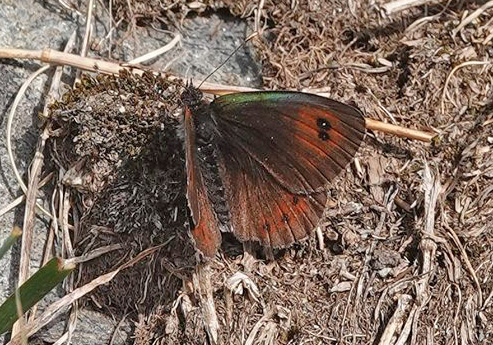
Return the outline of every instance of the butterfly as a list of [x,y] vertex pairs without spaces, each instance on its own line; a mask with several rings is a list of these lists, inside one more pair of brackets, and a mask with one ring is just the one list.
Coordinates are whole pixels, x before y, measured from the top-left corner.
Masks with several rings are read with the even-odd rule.
[[316,226],[324,211],[327,195],[324,187],[339,174],[353,159],[365,136],[365,120],[360,109],[317,95],[291,91],[266,91],[237,93],[220,96],[208,104],[202,100],[202,93],[192,86],[187,86],[181,96],[184,109],[185,150],[187,177],[187,195],[192,222],[191,233],[197,249],[206,257],[214,257],[221,244],[221,233],[230,230],[239,241],[255,241],[266,247],[280,248],[288,246],[307,237]]

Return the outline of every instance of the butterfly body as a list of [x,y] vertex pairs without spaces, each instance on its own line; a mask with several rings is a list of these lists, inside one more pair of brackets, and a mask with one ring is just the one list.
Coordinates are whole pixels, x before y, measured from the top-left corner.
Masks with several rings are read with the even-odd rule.
[[185,139],[188,183],[187,192],[194,225],[192,233],[199,250],[206,256],[213,256],[219,247],[221,231],[232,230],[235,236],[242,241],[257,241],[266,246],[283,247],[305,238],[316,225],[323,212],[326,200],[325,187],[353,158],[365,135],[364,119],[359,109],[322,97],[305,93],[281,91],[239,93],[221,96],[208,105],[201,102],[201,95],[196,89],[188,87],[182,96],[185,107]]

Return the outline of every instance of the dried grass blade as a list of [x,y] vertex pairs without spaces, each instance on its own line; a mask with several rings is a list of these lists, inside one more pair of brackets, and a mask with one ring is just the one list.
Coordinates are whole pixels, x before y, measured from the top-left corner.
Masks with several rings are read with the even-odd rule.
[[[99,286],[105,284],[110,281],[122,270],[131,266],[159,250],[162,246],[160,245],[144,250],[135,257],[114,270],[96,278],[87,284],[74,290],[49,306],[40,316],[33,321],[28,323],[25,328],[25,331],[28,337],[33,334],[56,317],[65,311],[67,307],[75,301],[79,299]],[[21,338],[19,334],[15,335],[7,345],[16,345],[20,344]],[[65,265],[73,264],[73,260],[65,260]]]
[[211,280],[211,268],[209,263],[204,263],[197,266],[196,271],[193,277],[194,290],[197,291],[201,306],[202,313],[204,320],[204,326],[212,344],[216,344],[218,341],[219,324],[214,303],[213,290]]
[[[27,187],[24,182],[17,167],[13,153],[12,146],[12,129],[14,116],[18,106],[28,87],[36,77],[43,73],[51,67],[49,66],[44,66],[32,74],[23,84],[19,90],[15,98],[10,111],[8,115],[7,124],[6,139],[6,143],[9,160],[13,170],[18,183],[24,193],[27,193]],[[36,203],[36,206],[46,215],[51,218],[53,218],[49,211],[45,210],[42,206]]]
[[[25,312],[29,309],[57,285],[75,268],[74,264],[59,258],[54,258],[39,270],[23,284],[19,287],[18,291],[23,311]],[[10,329],[18,317],[15,292],[0,306],[0,335]],[[20,338],[20,333],[15,333],[14,337]]]

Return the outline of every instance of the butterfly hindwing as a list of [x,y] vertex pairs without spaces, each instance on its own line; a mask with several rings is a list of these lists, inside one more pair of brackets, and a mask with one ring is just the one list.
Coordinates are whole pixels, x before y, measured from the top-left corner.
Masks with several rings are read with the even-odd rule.
[[311,195],[300,195],[292,193],[281,185],[254,159],[246,155],[238,156],[239,150],[232,144],[220,149],[220,159],[225,162],[221,174],[225,190],[225,194],[230,210],[230,218],[235,236],[242,241],[259,241],[262,245],[279,248],[287,246],[306,237],[314,228],[323,212],[326,199],[325,191]]

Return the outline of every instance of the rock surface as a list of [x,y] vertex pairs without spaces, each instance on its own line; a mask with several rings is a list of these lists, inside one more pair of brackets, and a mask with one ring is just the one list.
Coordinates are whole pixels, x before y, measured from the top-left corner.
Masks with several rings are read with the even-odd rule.
[[[214,14],[208,17],[198,17],[184,21],[182,29],[182,41],[173,50],[151,61],[153,68],[165,70],[190,78],[203,78],[221,64],[243,40],[247,32],[246,23]],[[78,35],[83,34],[84,28],[83,18],[61,6],[59,2],[35,2],[2,0],[0,4],[0,27],[0,47],[38,50],[48,48],[61,50],[74,30],[78,30]],[[23,194],[17,182],[8,159],[5,133],[8,114],[17,91],[28,76],[42,65],[36,61],[10,60],[2,59],[0,65],[0,121],[2,128],[0,140],[0,196],[0,208],[4,207]],[[48,77],[44,73],[31,84],[16,113],[13,122],[13,149],[16,163],[23,175],[33,156],[38,138],[37,115],[44,105],[43,99],[49,87]],[[219,81],[233,85],[258,86],[261,82],[259,63],[255,62],[249,48],[241,48],[231,60],[211,77],[209,81]],[[72,343],[83,344],[95,344],[108,343],[119,320],[115,320],[91,311],[81,311]],[[127,61],[167,44],[174,36],[168,32],[137,27],[135,33],[126,41],[121,50],[112,53]],[[17,278],[20,242],[0,262],[0,303],[12,292]],[[38,268],[43,249],[48,220],[38,216],[36,223],[31,267]],[[0,241],[6,238],[14,225],[22,225],[24,209],[22,205],[0,217]],[[54,342],[63,332],[64,322],[60,320],[38,335],[45,341]],[[106,36],[106,29],[100,20],[96,26],[95,42]],[[115,338],[114,345],[123,343],[127,340],[123,334]],[[125,322],[121,328],[129,330],[129,324]]]

